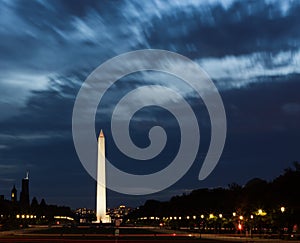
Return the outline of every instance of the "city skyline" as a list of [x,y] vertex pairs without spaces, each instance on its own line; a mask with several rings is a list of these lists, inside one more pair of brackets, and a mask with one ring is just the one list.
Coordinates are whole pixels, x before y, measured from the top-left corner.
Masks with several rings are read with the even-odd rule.
[[[132,74],[122,78],[109,89],[100,102],[104,108],[97,111],[95,126],[95,140],[101,127],[106,135],[106,156],[120,170],[140,175],[157,172],[169,165],[177,153],[180,142],[180,131],[177,120],[167,111],[156,106],[146,107],[135,113],[130,123],[129,133],[135,145],[145,149],[149,144],[148,132],[154,126],[163,126],[168,137],[166,146],[160,155],[148,161],[135,160],[123,154],[117,147],[113,138],[110,123],[114,107],[125,94],[138,87],[149,85],[163,85],[182,95],[191,106],[199,123],[201,137],[199,150],[194,163],[185,176],[172,186],[161,192],[144,196],[126,195],[107,190],[107,207],[113,207],[123,204],[134,207],[141,205],[148,199],[168,200],[173,196],[201,188],[225,187],[234,182],[243,185],[253,178],[258,177],[269,181],[279,175],[295,161],[299,161],[300,115],[300,100],[298,92],[300,88],[300,37],[299,18],[300,3],[295,1],[279,2],[270,0],[245,2],[236,0],[208,1],[151,1],[143,3],[136,1],[125,1],[117,5],[110,2],[86,1],[34,1],[23,4],[17,1],[0,1],[0,111],[0,193],[9,199],[12,187],[21,188],[21,183],[17,178],[22,178],[27,170],[33,175],[30,179],[30,195],[45,199],[50,204],[68,205],[74,208],[85,207],[94,209],[96,185],[95,180],[85,171],[75,151],[72,136],[72,113],[75,99],[83,82],[94,69],[111,58],[129,51],[144,49],[163,49],[181,54],[196,62],[211,78],[223,99],[227,120],[227,136],[224,150],[218,165],[209,177],[202,181],[197,179],[210,143],[210,117],[201,99],[192,88],[177,77],[152,71]],[[170,100],[170,96],[148,87],[144,93],[127,104],[129,109],[135,103],[144,104],[145,100],[155,99],[165,104]],[[178,64],[175,69],[180,72],[186,71]],[[125,112],[118,119],[123,119]]]
[[21,185],[19,188],[19,197],[18,194],[18,190],[15,183],[11,186],[10,193],[9,195],[4,195],[0,190],[0,195],[2,196],[3,200],[7,200],[16,203],[14,202],[19,202],[24,206],[29,206],[31,202],[29,192],[29,173],[27,170],[26,175],[21,181]]

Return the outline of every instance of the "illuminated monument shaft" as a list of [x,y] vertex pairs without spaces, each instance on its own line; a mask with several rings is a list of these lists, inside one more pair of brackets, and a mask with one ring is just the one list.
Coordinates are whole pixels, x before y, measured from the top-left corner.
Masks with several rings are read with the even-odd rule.
[[103,133],[101,129],[98,139],[98,148],[97,169],[97,182],[96,203],[96,212],[97,222],[100,222],[105,223],[110,222],[110,218],[106,214],[106,183],[105,162],[105,138]]

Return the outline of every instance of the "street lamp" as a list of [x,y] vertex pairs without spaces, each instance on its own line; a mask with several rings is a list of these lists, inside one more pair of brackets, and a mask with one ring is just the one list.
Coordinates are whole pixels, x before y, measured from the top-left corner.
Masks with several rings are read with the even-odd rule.
[[236,213],[234,211],[232,215],[233,215],[234,218],[236,215]]
[[282,238],[282,234],[284,233],[284,223],[285,225],[284,219],[284,217],[283,213],[284,215],[285,209],[285,207],[283,206],[281,206],[280,210],[282,214],[282,216],[279,218],[281,218],[282,230],[280,230],[279,237],[280,238]]
[[252,233],[253,221],[254,217],[251,213],[250,217],[251,221],[250,219],[250,233],[249,231],[250,235],[250,238],[252,238]]

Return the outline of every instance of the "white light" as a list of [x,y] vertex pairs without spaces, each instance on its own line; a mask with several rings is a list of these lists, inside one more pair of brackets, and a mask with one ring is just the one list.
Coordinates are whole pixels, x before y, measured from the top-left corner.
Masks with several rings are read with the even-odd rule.
[[102,130],[101,131],[98,138],[98,149],[97,170],[97,184],[96,205],[96,212],[97,222],[108,223],[110,222],[110,218],[106,213],[106,184],[105,163],[105,138],[103,133]]

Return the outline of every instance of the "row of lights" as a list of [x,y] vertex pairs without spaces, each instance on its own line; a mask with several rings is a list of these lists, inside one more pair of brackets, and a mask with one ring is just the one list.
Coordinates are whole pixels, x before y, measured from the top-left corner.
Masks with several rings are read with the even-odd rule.
[[[25,219],[30,219],[37,218],[37,216],[35,215],[27,215],[21,214],[23,215],[17,214],[16,217],[17,219],[21,219],[19,218],[23,219],[27,218]],[[44,217],[46,216],[41,216]]]
[[[192,218],[192,219],[196,219],[198,217],[194,215],[195,216],[190,216],[182,217],[180,216],[176,217],[178,216],[171,217],[173,216],[169,217],[163,217],[163,219],[167,219],[168,221],[168,219],[173,220],[173,219],[175,220],[179,219],[180,220],[184,218],[188,219],[188,220]],[[152,220],[156,219],[157,220],[161,219],[158,217],[143,217],[138,219],[145,220],[150,219]],[[209,214],[209,217],[210,219],[216,217],[212,214]],[[200,218],[203,219],[206,217],[202,214],[201,216],[200,214]],[[219,217],[221,218],[224,216],[221,214],[219,214]]]
[[[175,216],[173,217],[163,217],[163,219],[177,220],[177,219],[181,220],[181,219],[185,217],[183,217],[179,216],[180,217]],[[261,216],[265,216],[267,213],[261,209],[259,209],[256,214]],[[191,216],[186,216],[185,218],[188,219],[188,220],[192,218],[192,219],[196,219],[198,217],[194,215],[195,216],[189,217]],[[158,220],[161,218],[157,217],[150,217],[148,218],[154,220]],[[285,207],[282,206],[280,209],[280,210],[283,214],[285,211]],[[211,219],[215,218],[214,214],[209,214],[209,219]],[[242,220],[244,219],[244,216],[240,215],[242,216],[239,216],[239,219]],[[145,220],[149,219],[147,218],[149,217],[144,217],[139,219]],[[203,219],[206,217],[202,214],[201,216],[200,214],[200,218]],[[233,212],[233,217],[235,217],[237,216],[236,212]],[[223,218],[223,214],[219,214],[219,218]],[[255,217],[252,215],[250,215],[250,218],[252,219]]]
[[72,221],[75,219],[67,216],[54,216],[55,219],[66,219]]

